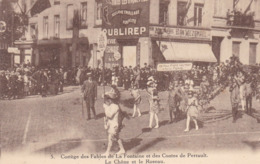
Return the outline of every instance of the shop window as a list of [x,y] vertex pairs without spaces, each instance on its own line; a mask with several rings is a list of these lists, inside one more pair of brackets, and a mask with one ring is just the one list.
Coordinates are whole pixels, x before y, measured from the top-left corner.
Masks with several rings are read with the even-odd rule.
[[87,15],[88,17],[87,12],[87,2],[83,2],[85,3],[81,3],[81,26],[83,27],[87,27]]
[[203,9],[204,5],[202,4],[195,4],[194,7],[194,26],[201,26],[202,24],[202,17]]
[[237,57],[239,58],[240,54],[240,42],[233,42],[232,45],[232,54]]
[[159,24],[168,24],[168,9],[169,3],[165,2],[161,2],[159,6]]
[[68,5],[67,6],[67,19],[66,23],[67,29],[71,29],[73,26],[73,21],[74,11],[73,6],[74,5],[70,4]]
[[187,2],[183,2],[179,1],[177,4],[177,25],[182,26],[187,24],[185,22],[186,18],[186,13],[187,15],[186,10]]
[[44,38],[48,38],[48,16],[44,16],[43,19],[43,36]]
[[256,63],[256,58],[257,44],[255,43],[250,43],[249,58],[249,64],[251,65],[255,65]]
[[100,2],[96,2],[96,21],[95,19],[96,25],[101,25],[102,23],[102,3]]
[[60,32],[60,16],[59,15],[55,15],[54,18],[54,36],[55,38],[59,38]]

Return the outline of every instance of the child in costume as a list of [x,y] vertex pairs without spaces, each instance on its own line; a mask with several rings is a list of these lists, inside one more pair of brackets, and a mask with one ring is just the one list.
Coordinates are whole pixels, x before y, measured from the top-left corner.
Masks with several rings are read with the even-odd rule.
[[134,100],[133,114],[132,117],[135,117],[136,110],[138,113],[138,117],[142,116],[141,115],[141,113],[139,107],[141,100],[141,96],[139,92],[139,90],[136,85],[134,85],[132,90],[131,91],[131,95],[133,96]]
[[190,123],[191,119],[193,121],[195,125],[195,129],[197,130],[199,129],[198,125],[197,120],[199,114],[198,107],[198,101],[196,97],[194,96],[192,91],[189,91],[188,94],[188,99],[187,114],[186,129],[184,131],[186,132],[190,130]]

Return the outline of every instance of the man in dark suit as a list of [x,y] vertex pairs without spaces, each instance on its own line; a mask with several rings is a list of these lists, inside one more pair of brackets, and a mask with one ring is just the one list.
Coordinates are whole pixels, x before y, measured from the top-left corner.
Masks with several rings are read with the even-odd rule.
[[86,103],[87,113],[88,117],[87,120],[90,120],[90,107],[92,111],[94,116],[94,119],[96,119],[95,105],[95,101],[97,98],[97,86],[96,82],[94,82],[91,75],[89,75],[87,80],[85,81],[84,82],[81,89],[82,93],[83,93],[84,99]]

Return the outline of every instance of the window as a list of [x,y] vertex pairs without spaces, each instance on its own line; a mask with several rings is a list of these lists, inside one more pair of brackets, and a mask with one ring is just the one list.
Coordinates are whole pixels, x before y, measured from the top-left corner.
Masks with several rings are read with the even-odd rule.
[[232,45],[232,54],[237,57],[239,58],[240,52],[240,42],[233,42]]
[[186,25],[186,20],[185,22],[186,18],[186,13],[187,15],[186,10],[187,2],[178,2],[177,5],[177,25],[184,26],[182,25]]
[[203,4],[195,4],[194,7],[194,26],[201,26],[202,22],[202,18]]
[[102,3],[101,2],[97,2],[96,5],[96,25],[101,25],[102,23]]
[[48,38],[48,16],[44,16],[43,19],[43,36],[44,38]]
[[59,15],[55,15],[54,18],[54,36],[55,38],[59,38],[60,32],[60,16]]
[[74,11],[72,3],[71,5],[70,3],[67,7],[67,22],[66,23],[67,29],[71,29],[73,26],[73,21]]
[[36,24],[31,24],[30,27],[30,34],[32,39],[37,39],[37,28]]
[[54,5],[59,5],[60,4],[60,0],[54,0]]
[[164,3],[160,3],[159,8],[159,24],[168,24],[168,7],[169,3],[165,2]]
[[85,3],[81,3],[81,25],[82,27],[86,27],[87,25],[87,2],[83,2]]
[[255,65],[256,63],[256,56],[257,44],[255,43],[250,43],[249,58],[249,64],[251,65]]

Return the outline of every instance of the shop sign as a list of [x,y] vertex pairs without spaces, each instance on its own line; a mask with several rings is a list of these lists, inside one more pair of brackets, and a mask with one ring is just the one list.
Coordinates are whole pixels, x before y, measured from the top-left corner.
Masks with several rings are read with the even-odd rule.
[[[149,29],[149,33],[150,37],[166,38],[179,39],[186,39],[203,40],[210,40],[211,38],[211,34],[210,30],[200,29],[181,28],[173,27],[167,27],[151,26]],[[161,34],[157,31],[162,31]]]
[[132,38],[137,38],[142,36],[148,36],[149,34],[148,28],[149,26],[149,9],[150,1],[148,0],[113,0],[103,0],[103,8],[102,6],[103,14],[103,22],[102,26],[103,28],[107,33],[108,38],[125,38],[123,37]]
[[187,71],[192,69],[192,63],[161,63],[157,64],[157,71]]
[[32,55],[32,49],[25,49],[25,54]]
[[107,44],[107,37],[105,32],[104,31],[100,31],[102,32],[98,35],[98,41],[97,42],[98,46],[98,50],[102,52],[104,52],[106,48]]
[[8,53],[20,54],[20,50],[18,48],[14,47],[8,47]]

